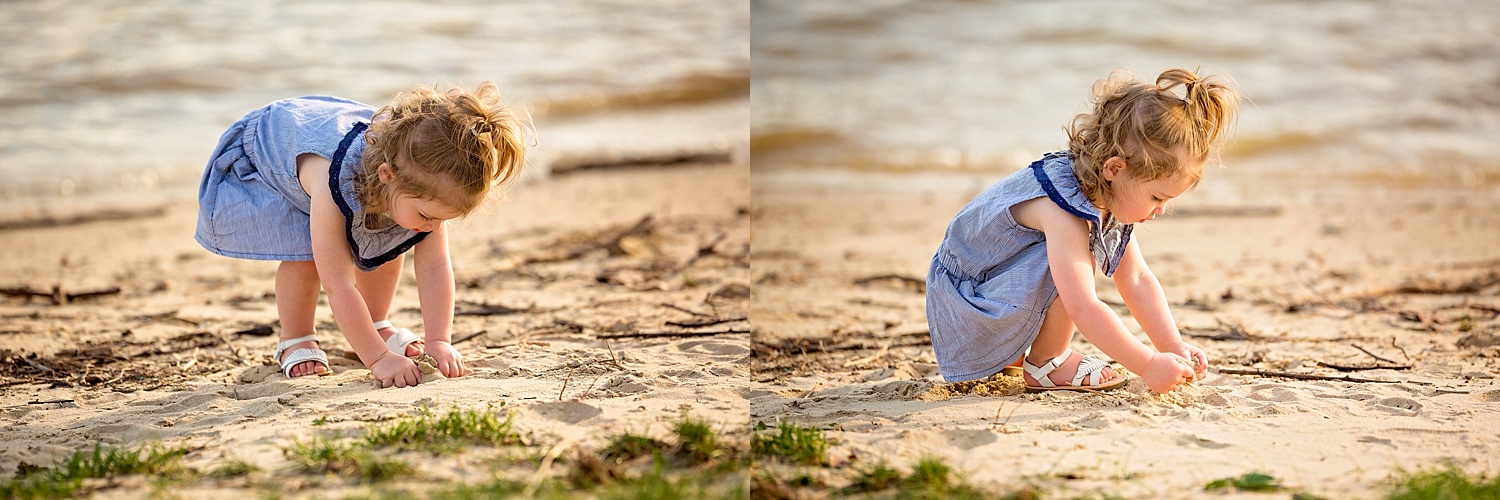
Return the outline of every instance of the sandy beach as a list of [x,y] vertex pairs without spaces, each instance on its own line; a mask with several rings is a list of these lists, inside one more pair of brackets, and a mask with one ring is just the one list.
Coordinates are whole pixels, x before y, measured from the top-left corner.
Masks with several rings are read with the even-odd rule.
[[[1186,337],[1210,355],[1210,376],[1167,394],[1152,394],[1138,378],[1113,392],[1025,394],[1019,376],[956,384],[942,383],[927,336],[922,279],[951,216],[998,176],[832,172],[758,175],[753,179],[757,212],[752,263],[757,300],[752,305],[755,359],[751,420],[773,425],[780,419],[828,429],[830,467],[810,470],[756,463],[786,476],[810,472],[831,490],[847,486],[856,471],[885,460],[900,471],[926,456],[940,457],[974,484],[1000,492],[1033,491],[1052,496],[1118,495],[1127,498],[1197,498],[1209,481],[1258,471],[1277,478],[1288,490],[1331,498],[1378,498],[1399,472],[1439,467],[1446,461],[1475,474],[1496,470],[1500,328],[1500,222],[1495,185],[1470,187],[1373,180],[1326,180],[1318,190],[1277,190],[1306,184],[1300,179],[1257,177],[1255,173],[1212,172],[1198,192],[1185,195],[1174,215],[1141,226],[1136,235]],[[1099,277],[1099,293],[1147,343],[1108,280]],[[1076,333],[1072,348],[1100,355]],[[1269,375],[1274,372],[1317,377],[1311,381]]]
[[[1466,0],[1440,9],[1422,1],[1222,2],[1195,4],[1106,0],[1043,2],[855,2],[741,1],[388,2],[359,8],[324,0],[286,4],[142,0],[112,5],[25,1],[0,10],[0,277],[0,498],[948,498],[1384,498],[1431,470],[1500,491],[1500,484],[1500,213],[1500,3]],[[378,106],[415,85],[471,87],[488,79],[534,124],[524,176],[448,230],[457,288],[453,340],[472,373],[449,380],[428,367],[416,388],[378,389],[321,303],[316,328],[333,373],[288,380],[271,359],[278,335],[274,263],[218,257],[194,242],[197,184],[215,138],[244,113],[278,99],[326,93]],[[1227,144],[1208,164],[1203,181],[1134,233],[1185,338],[1208,353],[1208,376],[1161,395],[1136,378],[1109,393],[1028,392],[1017,375],[952,384],[941,379],[929,336],[923,281],[949,221],[977,194],[1046,153],[1067,147],[1066,124],[1090,109],[1090,85],[1112,73],[1146,80],[1179,66],[1233,87],[1243,98]],[[424,333],[410,258],[389,320]],[[1099,274],[1095,291],[1149,345],[1112,282]],[[1071,348],[1109,359],[1076,333]]]
[[[743,126],[747,101],[741,98],[692,105],[610,113],[606,124],[639,131],[673,131],[672,124],[697,124],[693,133],[676,133],[675,149],[650,149],[667,141],[635,141],[635,150],[605,141],[579,141],[589,128],[604,128],[597,116],[549,122],[549,131],[591,147],[542,149],[539,169],[564,164],[567,154],[620,159],[708,151],[719,161],[602,168],[533,176],[470,217],[453,223],[451,244],[458,289],[454,338],[473,374],[451,380],[430,372],[415,389],[375,389],[368,370],[343,355],[347,347],[325,305],[320,309],[319,338],[334,360],[332,376],[284,379],[272,362],[276,314],[273,291],[275,264],[210,255],[192,240],[197,207],[190,197],[134,210],[124,219],[4,230],[9,256],[0,267],[1,302],[0,470],[17,471],[21,463],[45,467],[95,445],[131,448],[156,443],[190,448],[182,466],[206,472],[226,460],[243,460],[264,471],[226,482],[203,480],[172,486],[174,493],[230,498],[272,493],[336,498],[372,490],[359,482],[287,472],[286,446],[324,434],[359,436],[373,423],[458,409],[510,415],[524,445],[473,450],[457,455],[403,453],[416,470],[379,488],[430,492],[444,484],[481,483],[495,477],[565,476],[574,454],[592,455],[625,431],[671,442],[671,426],[685,415],[710,422],[726,448],[743,447],[747,422],[749,197]],[[409,263],[391,321],[420,332],[421,318]],[[147,481],[109,482],[98,493],[137,498],[154,490]],[[523,457],[562,456],[551,471]],[[494,466],[494,456],[520,456],[515,464]],[[741,487],[733,474],[724,487]]]

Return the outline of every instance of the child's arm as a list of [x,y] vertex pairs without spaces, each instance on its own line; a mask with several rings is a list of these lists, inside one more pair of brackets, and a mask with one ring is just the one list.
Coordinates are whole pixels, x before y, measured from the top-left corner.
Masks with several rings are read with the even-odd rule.
[[1132,237],[1127,246],[1121,262],[1113,278],[1119,291],[1127,306],[1159,351],[1176,353],[1193,361],[1198,373],[1204,373],[1207,368],[1206,354],[1200,349],[1184,342],[1172,316],[1162,287],[1143,259],[1136,240]]
[[1045,233],[1049,267],[1063,307],[1081,333],[1098,348],[1133,372],[1140,374],[1145,382],[1156,392],[1168,392],[1192,375],[1190,370],[1178,362],[1175,355],[1154,352],[1134,337],[1115,313],[1096,296],[1093,259],[1089,249],[1088,223],[1064,211],[1051,201],[1028,205],[1028,217]]
[[415,386],[420,380],[420,373],[413,362],[400,355],[392,355],[375,329],[365,302],[355,285],[356,268],[345,234],[345,218],[332,199],[328,183],[330,161],[314,154],[303,154],[298,157],[298,175],[304,189],[311,197],[310,218],[311,238],[315,267],[338,326],[362,362],[385,387],[394,385],[398,387]]
[[437,362],[437,367],[447,378],[462,376],[465,372],[461,354],[451,345],[451,333],[454,308],[454,279],[446,236],[446,223],[442,223],[414,247],[414,264],[425,333],[426,352]]

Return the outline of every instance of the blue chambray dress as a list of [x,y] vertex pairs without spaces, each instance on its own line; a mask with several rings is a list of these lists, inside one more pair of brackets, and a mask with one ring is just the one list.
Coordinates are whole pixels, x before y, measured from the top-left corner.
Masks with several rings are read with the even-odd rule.
[[278,101],[246,114],[221,136],[200,183],[196,240],[205,248],[219,255],[256,260],[306,261],[313,260],[309,217],[311,200],[297,177],[296,157],[304,153],[315,153],[330,160],[329,187],[335,202],[345,217],[345,233],[357,267],[367,272],[389,262],[421,241],[427,234],[404,229],[382,216],[378,227],[368,227],[362,203],[355,194],[355,182],[363,172],[361,158],[365,148],[365,132],[375,110],[361,103],[329,96],[308,96]]
[[1058,295],[1047,261],[1045,234],[1016,223],[1009,208],[1019,203],[1046,196],[1070,213],[1090,222],[1090,248],[1097,269],[1112,277],[1131,238],[1133,225],[1117,223],[1112,217],[1102,222],[1100,211],[1085,197],[1073,172],[1073,159],[1068,152],[1053,152],[992,186],[962,209],[948,227],[945,237],[933,259],[927,279],[926,306],[931,338],[942,377],[951,383],[990,377],[1023,354],[1037,336],[1047,310]]

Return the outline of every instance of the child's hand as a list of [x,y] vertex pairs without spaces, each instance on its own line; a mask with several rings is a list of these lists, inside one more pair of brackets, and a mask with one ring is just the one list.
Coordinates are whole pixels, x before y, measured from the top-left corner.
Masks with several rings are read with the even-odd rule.
[[426,353],[432,357],[435,362],[437,368],[445,377],[452,378],[463,376],[466,372],[462,359],[462,355],[450,342],[441,340],[427,341]]
[[381,387],[404,387],[415,386],[420,382],[421,374],[415,363],[406,357],[388,352],[382,355],[370,368],[375,378],[380,381]]
[[1153,391],[1164,394],[1174,389],[1183,382],[1194,380],[1194,371],[1189,367],[1191,362],[1172,352],[1161,352],[1153,355],[1149,361],[1146,369],[1141,375],[1143,380]]
[[1173,345],[1163,346],[1162,352],[1168,352],[1180,355],[1188,360],[1189,365],[1193,366],[1197,378],[1201,379],[1206,376],[1208,365],[1207,357],[1205,352],[1199,348],[1188,343],[1180,341]]

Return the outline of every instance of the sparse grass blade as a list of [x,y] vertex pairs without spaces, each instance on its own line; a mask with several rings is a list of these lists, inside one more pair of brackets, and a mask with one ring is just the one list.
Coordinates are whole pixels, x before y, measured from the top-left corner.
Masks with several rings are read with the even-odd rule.
[[695,465],[708,462],[717,456],[719,452],[719,444],[710,423],[706,420],[696,419],[685,413],[682,418],[674,425],[673,430],[678,440],[678,452],[687,458],[688,462]]
[[875,492],[898,486],[901,481],[902,477],[899,471],[889,466],[887,462],[882,460],[871,467],[860,469],[854,478],[852,484],[846,488],[846,491],[854,493]]
[[1204,490],[1209,491],[1227,490],[1236,491],[1270,492],[1279,491],[1283,488],[1274,477],[1260,472],[1250,472],[1237,477],[1225,478],[1212,481],[1205,485]]
[[440,417],[435,416],[428,410],[415,417],[405,418],[383,425],[372,425],[367,431],[365,442],[372,446],[392,446],[401,449],[410,449],[445,454],[462,451],[467,444],[482,444],[499,446],[518,443],[520,439],[513,427],[513,417],[507,412],[503,419],[494,411],[466,410],[452,410]]
[[183,472],[179,460],[191,450],[183,446],[167,447],[152,445],[144,448],[126,449],[98,446],[89,451],[78,451],[49,468],[25,467],[21,474],[0,484],[0,498],[53,498],[73,496],[81,491],[86,478],[109,478],[139,474],[164,475],[172,476]]
[[1471,476],[1450,463],[1441,468],[1407,474],[1398,479],[1396,487],[1387,498],[1394,500],[1416,500],[1437,499],[1448,500],[1493,499],[1500,498],[1500,477],[1489,478],[1484,475]]
[[619,462],[629,461],[639,457],[650,456],[660,453],[666,448],[666,444],[656,439],[646,436],[625,432],[612,438],[609,444],[601,453],[604,459]]
[[345,442],[319,435],[307,441],[293,440],[292,444],[282,449],[284,453],[292,463],[295,470],[312,473],[329,473],[357,478],[372,483],[386,481],[414,471],[411,465],[398,459],[380,458],[372,454],[367,446],[362,443]]
[[784,459],[798,464],[819,466],[828,464],[826,453],[828,444],[822,430],[811,426],[804,427],[788,421],[779,421],[774,432],[756,432],[752,439],[752,452],[756,455]]

